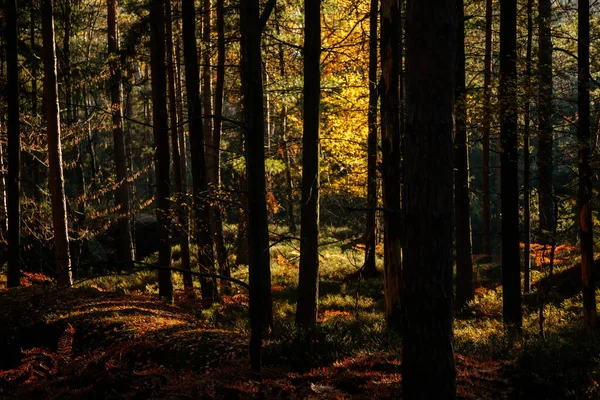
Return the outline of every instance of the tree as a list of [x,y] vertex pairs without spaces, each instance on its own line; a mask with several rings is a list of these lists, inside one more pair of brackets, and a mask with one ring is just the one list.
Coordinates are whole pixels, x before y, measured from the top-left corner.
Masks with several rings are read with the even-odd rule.
[[[165,0],[152,0],[150,4],[151,63],[152,85],[153,133],[154,134],[156,186],[156,210],[158,226],[158,265],[162,267],[171,267],[171,250],[170,229],[171,225],[170,210],[170,166],[169,143],[169,125],[167,109],[167,92],[165,62]],[[171,270],[162,268],[158,272],[159,296],[169,302],[173,302],[173,288]]]
[[319,134],[320,122],[320,65],[321,43],[321,16],[319,0],[305,0],[304,4],[305,8],[304,65],[303,130],[302,147],[303,151],[302,162],[302,195],[300,260],[296,324],[309,329],[315,327],[318,309],[319,227],[320,148]]
[[245,126],[245,147],[248,201],[249,282],[250,286],[249,301],[250,329],[250,352],[251,366],[254,371],[261,371],[261,359],[262,336],[272,325],[272,299],[270,281],[270,266],[269,243],[266,197],[264,142],[264,117],[262,75],[261,36],[265,25],[276,2],[271,0],[266,4],[262,14],[259,14],[259,0],[247,0],[240,3],[241,58],[240,62],[243,102],[243,111]]
[[382,73],[380,87],[381,111],[382,157],[382,175],[384,218],[384,282],[386,317],[386,321],[389,327],[398,328],[393,325],[400,321],[398,317],[400,306],[400,281],[402,258],[401,227],[401,206],[400,202],[401,194],[400,149],[401,144],[399,111],[400,101],[399,96],[400,50],[397,42],[400,32],[400,12],[398,0],[381,0],[381,38],[380,43]]
[[531,193],[530,186],[530,132],[531,112],[530,108],[531,88],[532,60],[533,18],[532,20],[533,0],[528,0],[527,5],[527,33],[526,56],[525,87],[525,107],[524,120],[523,167],[523,200],[524,204],[523,213],[523,230],[524,252],[523,256],[524,276],[524,293],[531,291],[531,257],[530,250],[531,246],[530,221],[530,197]]
[[6,4],[6,16],[7,76],[7,92],[8,114],[7,128],[8,132],[8,180],[6,184],[7,194],[8,244],[8,258],[7,287],[13,287],[19,286],[20,282],[21,212],[20,207],[20,196],[21,192],[20,179],[21,146],[20,131],[19,86],[18,47],[18,23],[17,4],[16,0],[8,0]]
[[119,234],[118,247],[118,261],[129,264],[134,258],[134,248],[130,220],[129,185],[127,177],[126,152],[123,125],[123,105],[122,75],[120,63],[118,23],[118,9],[117,0],[107,0],[108,50],[109,54],[110,76],[109,80],[111,103],[115,166],[118,185],[115,195],[115,201],[118,212],[118,230]]
[[470,211],[469,186],[469,166],[467,136],[467,121],[465,56],[464,11],[464,0],[457,0],[457,16],[458,22],[457,35],[455,109],[455,137],[454,150],[456,167],[454,171],[456,242],[456,309],[460,311],[474,296],[473,269],[472,257]]
[[41,4],[44,75],[44,99],[47,127],[49,170],[49,186],[51,197],[54,237],[54,250],[56,262],[56,273],[59,286],[64,287],[71,286],[72,282],[71,260],[70,256],[65,192],[62,162],[61,135],[56,60],[53,7],[53,0],[43,0]]
[[539,221],[540,237],[542,242],[549,243],[549,237],[554,225],[553,182],[553,121],[553,103],[552,99],[553,91],[552,53],[553,53],[551,32],[552,0],[539,0],[539,36],[538,55],[539,91],[538,96],[539,138],[537,164],[538,170]]
[[456,46],[456,0],[436,0],[428,2],[409,0],[407,6],[406,37],[407,126],[403,143],[404,153],[404,253],[402,277],[402,316],[403,398],[408,399],[452,399],[456,397],[456,374],[452,344],[453,326],[452,256],[453,214],[453,164],[452,143]]
[[579,0],[578,5],[578,129],[579,155],[578,159],[579,175],[578,199],[579,211],[579,223],[581,254],[581,267],[584,320],[585,327],[591,328],[596,326],[597,316],[595,293],[595,283],[592,277],[592,272],[594,268],[594,250],[592,212],[592,206],[591,202],[593,190],[592,179],[592,171],[590,165],[590,159],[592,143],[592,138],[590,130],[590,68],[589,64],[590,30],[590,21],[589,0]]
[[522,322],[520,272],[519,227],[519,210],[518,205],[519,197],[518,174],[517,127],[517,94],[516,90],[517,78],[516,49],[516,2],[509,0],[501,0],[500,38],[500,87],[499,91],[500,107],[501,153],[501,180],[502,190],[501,197],[502,217],[501,221],[502,239],[502,272],[503,294],[503,313],[505,325],[511,329],[520,330]]
[[486,0],[486,14],[484,71],[484,95],[483,104],[484,112],[482,132],[482,235],[482,252],[485,254],[491,254],[490,231],[491,216],[490,207],[490,137],[492,116],[491,99],[492,50],[492,15],[493,11],[492,0]]
[[[196,243],[198,250],[198,263],[204,272],[214,272],[214,262],[212,241],[210,233],[210,215],[207,202],[200,196],[208,191],[204,144],[204,137],[200,118],[202,114],[200,94],[199,70],[196,43],[195,9],[193,0],[182,0],[182,26],[185,67],[185,73],[188,113],[188,120],[190,135],[190,142],[194,205],[194,216],[196,228]],[[216,286],[212,279],[201,279],[201,291],[203,300],[211,304],[217,297]]]
[[377,67],[378,59],[377,55],[378,37],[378,0],[371,0],[370,9],[369,56],[369,99],[368,122],[369,129],[368,144],[368,153],[367,166],[368,170],[367,183],[367,214],[365,238],[365,259],[363,269],[363,273],[368,276],[372,276],[377,273],[376,266],[376,218],[377,196],[377,159],[378,151],[377,102],[378,98],[377,89]]

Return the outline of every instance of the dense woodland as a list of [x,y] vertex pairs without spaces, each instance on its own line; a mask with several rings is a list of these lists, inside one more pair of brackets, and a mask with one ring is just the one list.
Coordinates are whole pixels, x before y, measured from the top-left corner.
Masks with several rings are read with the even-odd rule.
[[0,398],[219,398],[595,399],[600,397],[600,334],[598,330],[596,280],[600,273],[600,260],[596,260],[600,161],[600,3],[587,0],[304,0],[1,0],[0,29]]

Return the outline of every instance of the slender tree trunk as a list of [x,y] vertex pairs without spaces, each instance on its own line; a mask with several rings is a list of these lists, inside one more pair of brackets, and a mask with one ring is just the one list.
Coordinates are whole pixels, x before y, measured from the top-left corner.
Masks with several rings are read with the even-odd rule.
[[126,152],[124,135],[123,104],[122,74],[121,69],[119,51],[118,12],[117,0],[107,0],[108,34],[108,45],[110,65],[110,78],[109,83],[110,89],[115,163],[118,186],[115,195],[116,204],[118,211],[119,242],[118,249],[118,260],[127,264],[130,269],[132,267],[131,262],[134,258],[134,247],[130,219],[129,184],[127,180]]
[[20,194],[21,188],[20,179],[21,146],[19,116],[20,112],[19,105],[19,85],[18,46],[18,23],[17,4],[16,0],[7,0],[6,5],[6,14],[7,78],[8,127],[8,180],[7,184],[8,206],[8,256],[7,287],[18,287],[20,283],[20,248],[21,226]]
[[[198,262],[202,272],[214,272],[214,262],[212,240],[210,233],[210,213],[207,199],[203,198],[208,189],[204,140],[201,119],[202,112],[200,94],[199,69],[196,42],[195,9],[193,0],[182,0],[182,26],[185,66],[185,72],[190,139],[194,204],[194,217],[196,228],[196,242],[198,250]],[[213,279],[201,279],[201,286],[202,299],[209,304],[215,301],[217,296],[217,288]]]
[[553,110],[552,106],[553,86],[552,56],[551,21],[551,0],[539,0],[539,45],[538,49],[539,69],[539,96],[538,100],[539,120],[538,171],[539,219],[540,238],[543,243],[550,243],[549,235],[552,231],[554,222],[553,209],[553,184],[552,180],[553,170],[553,162],[552,158],[553,148],[553,127],[552,116]]
[[[248,205],[249,219],[248,224],[249,240],[249,276],[250,290],[249,299],[250,331],[250,352],[251,366],[254,371],[261,371],[261,361],[262,336],[272,325],[272,300],[270,282],[271,278],[266,196],[264,142],[264,122],[261,43],[261,36],[268,14],[259,15],[259,0],[247,0],[240,3],[241,59],[241,75],[246,142],[246,169],[248,185]],[[274,4],[271,0],[264,10],[269,10],[269,4]]]
[[245,173],[240,173],[239,179],[240,201],[241,205],[239,218],[236,248],[237,248],[236,259],[236,265],[249,265],[248,233],[248,205],[247,182]]
[[67,216],[62,163],[62,154],[60,138],[61,132],[58,93],[53,8],[53,0],[42,0],[41,8],[42,22],[42,34],[44,54],[44,87],[47,124],[49,171],[49,183],[52,207],[54,234],[54,249],[56,261],[56,273],[59,286],[64,287],[72,286],[72,276],[67,225]]
[[527,35],[526,56],[525,87],[525,103],[524,126],[524,147],[523,151],[524,163],[523,181],[524,203],[523,217],[524,221],[523,227],[524,255],[523,253],[524,279],[524,292],[527,293],[531,290],[531,264],[530,245],[531,241],[530,228],[530,149],[530,129],[531,113],[530,106],[531,92],[532,54],[533,22],[532,16],[533,6],[533,0],[528,0],[527,5],[528,31]]
[[401,22],[399,4],[398,0],[381,0],[381,58],[382,72],[380,89],[381,107],[382,155],[383,198],[384,212],[384,281],[386,322],[390,328],[399,328],[400,298],[400,282],[402,259],[401,224],[401,193],[400,148],[399,93],[400,56],[397,40]]
[[464,7],[464,0],[456,0],[458,21],[457,34],[455,110],[455,136],[454,151],[456,167],[454,171],[456,242],[456,302],[455,306],[457,310],[464,308],[470,300],[474,298],[473,267],[472,258],[471,231],[469,188],[469,167],[467,133],[467,121],[465,56]]
[[377,184],[377,162],[378,148],[377,115],[377,102],[378,98],[377,89],[377,71],[378,59],[377,55],[378,43],[378,6],[379,0],[371,0],[370,9],[369,55],[369,100],[368,123],[369,134],[368,135],[368,147],[367,166],[368,170],[367,185],[367,210],[365,241],[365,259],[363,267],[363,273],[367,276],[373,276],[377,274],[376,265],[376,255],[375,251],[376,241],[376,218],[377,196],[378,185]]
[[513,0],[501,0],[500,45],[500,87],[499,91],[501,134],[501,179],[502,191],[501,196],[502,216],[501,221],[502,239],[502,272],[503,294],[503,313],[505,326],[511,329],[520,330],[522,323],[520,271],[519,228],[519,203],[517,133],[517,102],[516,25],[517,5]]
[[491,238],[490,233],[491,213],[490,209],[491,205],[490,198],[490,138],[492,114],[491,103],[491,85],[492,63],[492,29],[493,11],[492,0],[486,0],[486,25],[485,42],[484,75],[483,123],[482,146],[482,254],[491,254]]
[[296,325],[311,329],[315,327],[318,309],[319,229],[320,150],[319,132],[320,118],[320,69],[321,37],[320,0],[305,0],[304,75],[303,124],[302,191],[301,226],[300,260],[297,311],[296,316]]
[[[167,92],[165,62],[165,0],[152,0],[150,4],[151,61],[152,84],[153,124],[155,155],[156,185],[156,209],[158,225],[158,235],[159,241],[158,250],[159,254],[158,261],[158,266],[171,267],[171,248],[170,231],[171,227],[170,206],[170,167],[169,144],[169,125],[167,109]],[[171,270],[161,269],[158,272],[159,296],[169,302],[173,302],[173,288]]]
[[404,140],[404,194],[405,236],[402,281],[403,374],[402,391],[403,399],[454,399],[456,395],[456,374],[452,344],[453,331],[452,236],[454,228],[453,201],[453,147],[452,138],[455,83],[456,29],[456,0],[413,1],[408,0],[406,33],[407,37],[406,63],[407,101],[407,128]]
[[[177,195],[177,206],[178,222],[180,226],[180,236],[181,268],[187,271],[191,271],[189,238],[187,230],[185,229],[188,213],[183,191],[183,176],[181,166],[181,157],[179,140],[176,93],[174,49],[173,38],[173,26],[172,17],[171,0],[166,0],[165,6],[166,38],[167,77],[170,127],[172,160],[174,184]],[[184,290],[190,294],[193,294],[193,282],[191,273],[183,273]]]
[[578,113],[579,117],[578,124],[579,158],[579,188],[578,192],[579,212],[579,225],[581,241],[581,268],[584,317],[584,324],[586,328],[596,327],[597,317],[597,312],[595,294],[595,283],[592,276],[594,265],[594,252],[592,212],[591,200],[593,191],[592,178],[592,171],[590,165],[592,137],[590,130],[590,69],[589,62],[590,54],[589,49],[590,45],[589,0],[579,0],[578,7]]
[[[214,166],[214,182],[216,187],[220,189],[221,183],[220,163],[221,161],[220,153],[223,109],[224,85],[225,73],[225,61],[226,55],[224,25],[224,0],[217,0],[216,9],[217,41],[217,68],[215,89],[214,96],[214,114],[212,143],[213,147],[212,152]],[[216,201],[212,211],[213,236],[215,245],[215,251],[219,268],[219,273],[224,276],[230,277],[230,269],[227,260],[227,254],[224,242],[223,233],[223,227],[221,205]],[[223,281],[223,286],[228,289],[230,286],[227,281]]]

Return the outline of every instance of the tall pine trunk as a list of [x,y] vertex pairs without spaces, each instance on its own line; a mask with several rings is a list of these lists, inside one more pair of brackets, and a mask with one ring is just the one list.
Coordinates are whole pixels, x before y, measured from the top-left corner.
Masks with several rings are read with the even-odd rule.
[[53,0],[42,0],[41,8],[44,69],[44,99],[47,124],[48,155],[49,171],[49,186],[51,197],[51,203],[53,219],[54,243],[54,250],[56,262],[56,273],[59,286],[67,287],[72,285],[72,276],[69,244],[66,203],[62,162],[61,135],[60,122],[55,43],[53,7]]
[[530,135],[531,109],[530,105],[532,89],[531,85],[532,65],[532,55],[533,21],[532,17],[533,9],[533,0],[528,0],[527,5],[527,33],[526,56],[525,87],[524,135],[523,154],[524,161],[523,162],[523,198],[524,205],[523,208],[523,231],[524,251],[523,258],[524,280],[524,293],[528,293],[531,289],[531,262],[530,247],[531,243],[530,222],[530,197],[531,193],[530,186]]
[[490,138],[492,117],[491,100],[492,51],[492,23],[493,17],[492,0],[486,0],[486,14],[484,72],[484,87],[482,141],[482,254],[491,254],[491,237],[490,233],[491,217],[490,182]]
[[452,344],[453,322],[452,258],[454,221],[453,204],[453,145],[452,141],[456,44],[456,0],[434,0],[427,2],[408,0],[406,34],[407,128],[403,143],[404,155],[404,194],[405,236],[402,278],[402,346],[403,368],[402,394],[404,399],[454,399],[456,395],[456,373]]

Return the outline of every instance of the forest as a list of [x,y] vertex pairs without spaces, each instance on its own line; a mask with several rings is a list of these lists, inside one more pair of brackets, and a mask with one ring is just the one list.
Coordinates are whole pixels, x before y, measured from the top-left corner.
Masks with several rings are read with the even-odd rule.
[[600,198],[600,2],[587,0],[0,0],[0,399],[600,399],[600,327],[597,319],[600,216],[595,208]]

